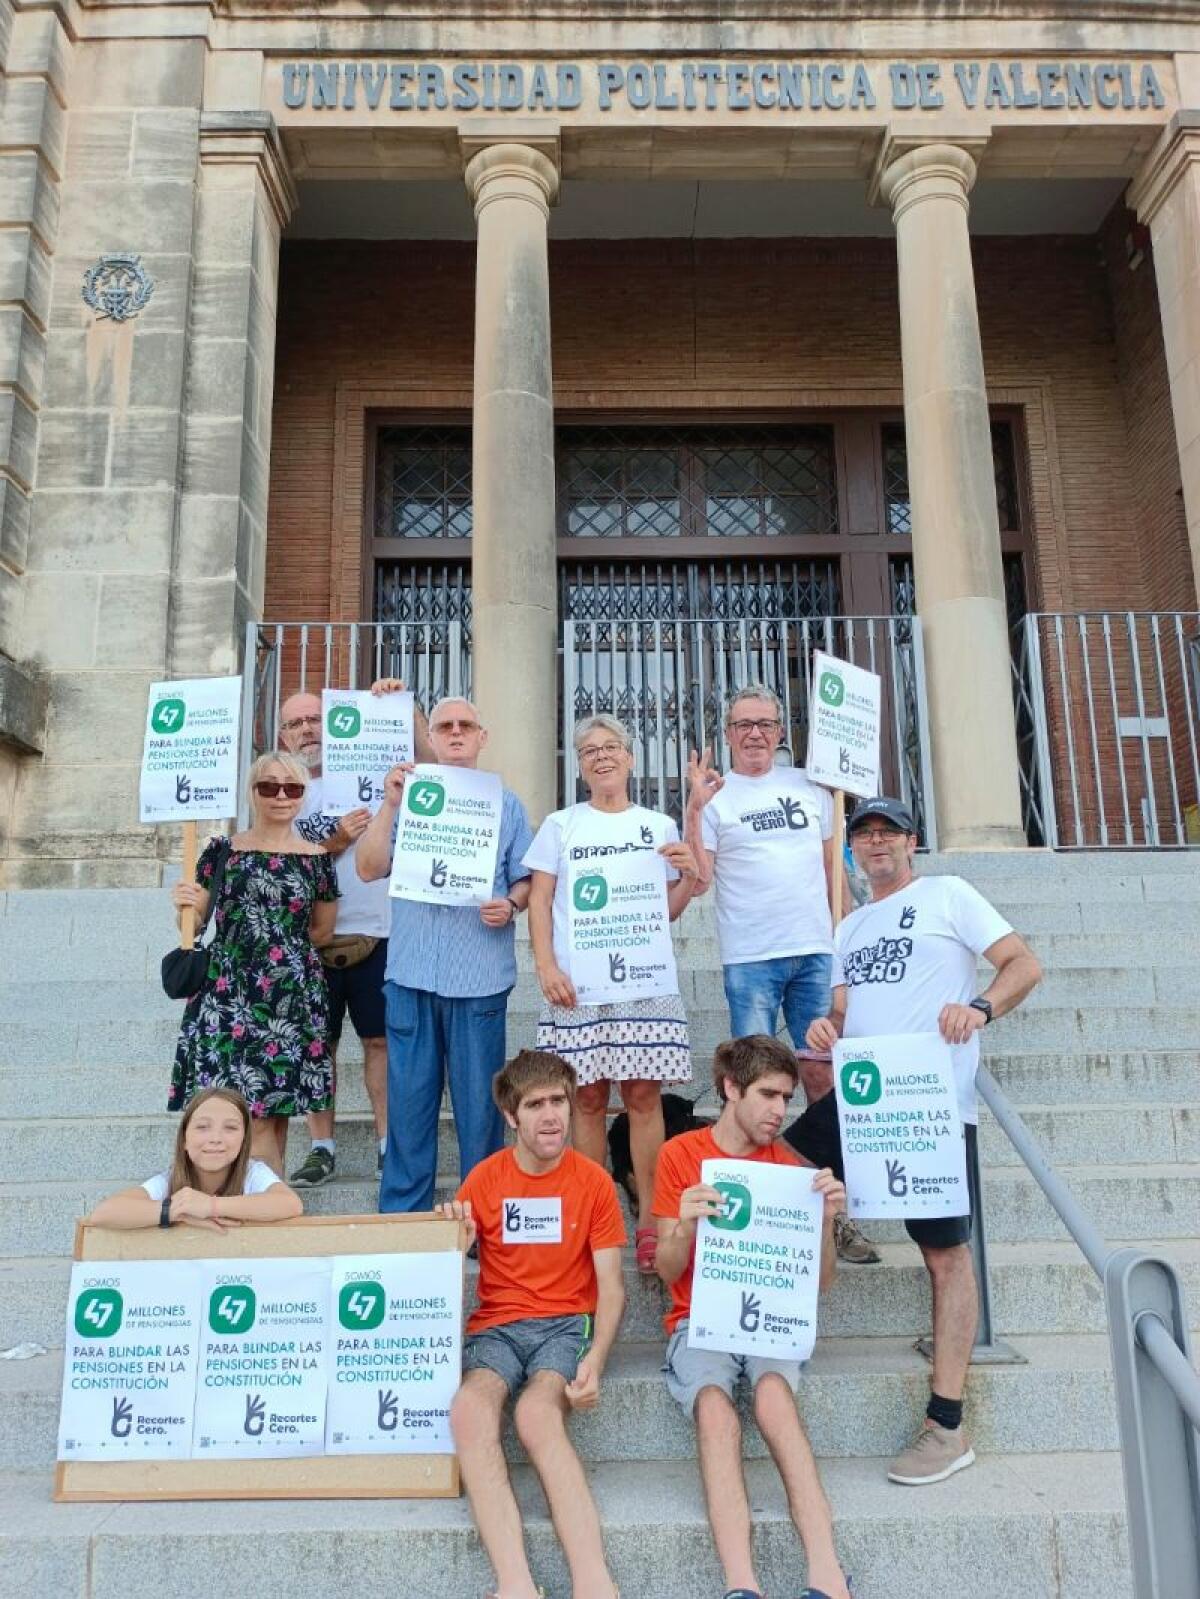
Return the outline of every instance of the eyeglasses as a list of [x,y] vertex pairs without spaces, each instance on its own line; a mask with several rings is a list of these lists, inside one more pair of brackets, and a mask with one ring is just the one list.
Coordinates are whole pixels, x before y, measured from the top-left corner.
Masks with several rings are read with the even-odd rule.
[[437,733],[446,733],[454,731],[470,732],[479,730],[480,724],[476,721],[455,719],[437,722],[431,730]]
[[290,733],[307,726],[317,727],[321,726],[321,716],[319,713],[294,718],[281,724],[281,731]]
[[859,827],[854,830],[851,836],[852,840],[864,839],[870,842],[891,842],[907,836],[902,829],[891,827],[879,827],[873,828]]
[[611,741],[598,746],[591,746],[583,748],[578,751],[578,757],[581,764],[593,762],[601,757],[615,758],[625,752],[625,746],[615,741]]
[[741,719],[732,721],[728,724],[731,731],[736,732],[740,736],[746,736],[752,731],[757,731],[765,736],[777,730],[781,726],[778,718],[765,718],[761,719]]
[[299,782],[276,780],[259,780],[254,785],[254,791],[262,799],[285,797],[290,800],[298,800],[304,797],[306,785]]

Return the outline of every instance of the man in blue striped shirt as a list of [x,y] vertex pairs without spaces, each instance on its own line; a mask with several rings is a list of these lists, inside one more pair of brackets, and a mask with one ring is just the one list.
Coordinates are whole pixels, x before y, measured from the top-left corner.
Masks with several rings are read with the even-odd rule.
[[[530,872],[520,863],[533,837],[521,800],[505,787],[492,898],[481,906],[448,906],[392,898],[385,994],[388,1065],[388,1128],[378,1205],[383,1212],[419,1212],[432,1208],[437,1164],[438,1118],[444,1082],[448,1075],[459,1149],[461,1178],[504,1144],[504,1122],[492,1099],[491,1082],[506,1060],[506,1005],[516,977],[514,922],[529,900]],[[474,769],[488,736],[473,705],[463,698],[441,699],[429,716],[429,737],[437,763]],[[405,778],[412,766],[397,766],[386,777],[384,802],[358,843],[357,868],[366,881],[389,875]],[[385,679],[377,688],[387,692],[393,682]]]

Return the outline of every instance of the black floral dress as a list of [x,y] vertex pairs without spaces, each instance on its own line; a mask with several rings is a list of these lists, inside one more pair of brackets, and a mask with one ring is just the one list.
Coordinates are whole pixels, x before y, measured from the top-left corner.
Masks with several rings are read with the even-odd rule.
[[[312,905],[339,897],[334,867],[330,856],[233,849],[229,855],[214,916],[215,929],[205,987],[186,1005],[175,1057],[167,1109],[180,1111],[197,1091],[209,1086],[233,1087],[244,1096],[255,1117],[297,1115],[330,1108],[334,1099],[328,1036],[328,995],[322,961],[308,939]],[[213,839],[201,854],[196,878],[202,887],[212,882],[221,843]]]

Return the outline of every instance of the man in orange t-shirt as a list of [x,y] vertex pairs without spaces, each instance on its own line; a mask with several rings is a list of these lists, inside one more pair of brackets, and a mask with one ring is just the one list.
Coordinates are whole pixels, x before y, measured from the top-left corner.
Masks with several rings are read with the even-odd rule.
[[[671,1291],[671,1308],[665,1320],[669,1339],[664,1368],[669,1392],[694,1419],[708,1514],[727,1589],[726,1599],[761,1599],[751,1553],[751,1518],[743,1471],[741,1426],[733,1399],[735,1385],[743,1377],[752,1388],[753,1414],[787,1489],[790,1510],[807,1558],[809,1584],[801,1599],[849,1599],[849,1589],[835,1550],[831,1512],[794,1398],[800,1374],[799,1362],[688,1347],[688,1330],[697,1224],[701,1218],[720,1213],[723,1195],[700,1180],[703,1160],[724,1158],[789,1166],[808,1165],[778,1138],[799,1074],[796,1056],[778,1038],[752,1035],[720,1044],[714,1058],[714,1080],[723,1108],[714,1126],[686,1133],[664,1143],[658,1160],[653,1206],[658,1232],[657,1271]],[[828,1168],[815,1173],[811,1186],[824,1196],[820,1284],[826,1289],[836,1271],[833,1219],[845,1208],[845,1189]]]
[[517,1142],[477,1164],[443,1212],[467,1223],[467,1244],[479,1242],[478,1306],[468,1320],[463,1382],[451,1406],[450,1422],[473,1516],[498,1581],[493,1599],[539,1599],[528,1564],[520,1515],[500,1446],[505,1401],[514,1400],[514,1427],[542,1483],[578,1599],[615,1599],[616,1590],[606,1564],[598,1513],[564,1422],[569,1410],[595,1408],[602,1374],[624,1310],[621,1252],[627,1236],[614,1185],[606,1170],[568,1146],[576,1084],[575,1072],[560,1056],[524,1049],[493,1080],[493,1096]]

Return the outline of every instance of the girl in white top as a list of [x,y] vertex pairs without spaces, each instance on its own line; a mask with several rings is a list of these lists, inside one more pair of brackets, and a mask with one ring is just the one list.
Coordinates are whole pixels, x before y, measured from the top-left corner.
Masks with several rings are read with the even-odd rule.
[[121,1230],[181,1224],[220,1232],[246,1221],[263,1222],[293,1219],[302,1213],[302,1201],[265,1163],[250,1158],[250,1111],[244,1099],[233,1090],[213,1086],[195,1095],[186,1107],[179,1127],[171,1170],[152,1177],[140,1186],[126,1189],[101,1202],[88,1219],[90,1224]]
[[571,865],[614,855],[653,850],[667,861],[667,913],[673,922],[690,902],[698,879],[695,857],[669,816],[631,804],[627,787],[634,763],[630,735],[620,720],[600,713],[577,724],[574,741],[589,800],[550,814],[543,823],[522,862],[533,872],[528,916],[536,971],[545,1001],[538,1021],[537,1047],[559,1055],[574,1068],[579,1083],[573,1120],[575,1146],[585,1155],[604,1166],[610,1083],[616,1082],[629,1117],[631,1154],[638,1190],[637,1260],[640,1271],[653,1273],[657,1231],[650,1213],[655,1165],[664,1136],[661,1096],[662,1083],[691,1080],[691,1065],[685,1012],[678,992],[608,1004],[580,1004],[569,971],[569,905]]

